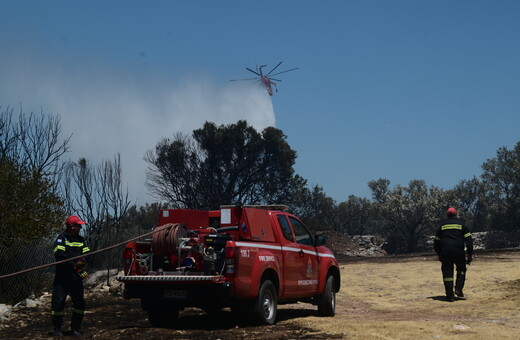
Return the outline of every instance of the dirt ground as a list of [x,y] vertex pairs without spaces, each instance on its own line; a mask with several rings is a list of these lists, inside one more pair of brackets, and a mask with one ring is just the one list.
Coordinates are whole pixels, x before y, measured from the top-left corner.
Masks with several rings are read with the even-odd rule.
[[[84,323],[84,338],[95,339],[302,339],[517,339],[520,332],[520,250],[514,250],[477,253],[475,260],[468,269],[465,291],[466,299],[459,299],[454,302],[445,302],[439,263],[432,254],[375,258],[341,258],[342,287],[337,296],[336,316],[327,318],[318,317],[314,305],[296,304],[279,306],[277,325],[270,326],[250,326],[237,324],[226,309],[211,316],[197,309],[187,309],[181,312],[177,329],[163,329],[151,327],[138,301],[100,293],[88,297],[89,306]],[[0,339],[47,339],[50,328],[47,305],[13,311],[9,320],[0,323]]]

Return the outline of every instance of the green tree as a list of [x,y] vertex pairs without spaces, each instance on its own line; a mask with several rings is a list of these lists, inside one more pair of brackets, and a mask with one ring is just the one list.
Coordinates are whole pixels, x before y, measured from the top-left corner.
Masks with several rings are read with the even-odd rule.
[[369,187],[371,188],[377,211],[385,222],[385,236],[392,236],[396,251],[402,250],[409,252],[415,251],[419,239],[429,233],[433,232],[436,223],[439,219],[440,213],[445,203],[445,192],[442,190],[433,186],[428,188],[424,180],[411,180],[406,188],[397,184],[393,189],[389,188],[390,182],[387,178],[369,182]]
[[177,133],[172,139],[162,139],[153,150],[149,150],[144,157],[149,166],[147,170],[147,186],[156,197],[167,200],[173,207],[199,209],[215,209],[221,205],[239,202],[246,204],[256,204],[285,203],[294,188],[292,184],[296,183],[293,166],[296,158],[296,152],[290,148],[282,131],[272,127],[267,127],[260,133],[243,121],[239,121],[235,124],[217,126],[207,121],[202,128],[194,131],[191,137]]
[[122,222],[123,227],[129,232],[127,236],[134,236],[142,234],[149,231],[157,225],[160,211],[162,209],[167,209],[167,204],[163,203],[156,202],[154,203],[147,203],[143,206],[139,206],[135,205],[130,206],[127,213]]
[[31,171],[21,167],[7,159],[0,159],[0,246],[8,247],[15,241],[29,241],[47,237],[60,228],[63,216],[62,201],[53,191],[53,183],[45,179],[36,171]]
[[450,205],[456,207],[459,213],[459,216],[463,218],[471,231],[483,231],[489,229],[488,206],[486,194],[487,190],[486,185],[476,177],[471,178],[473,179],[460,181],[453,189],[447,192],[451,199],[449,199]]
[[[58,183],[62,170],[61,156],[67,151],[69,138],[60,139],[61,126],[59,116],[32,113],[27,115],[21,110],[17,117],[11,108],[0,112],[0,274],[6,274],[30,267],[40,265],[47,261],[51,244],[50,236],[55,234],[61,227],[64,213],[58,189]],[[39,292],[47,283],[46,276],[41,273],[31,272],[18,277],[8,278],[0,282],[1,300],[10,303],[17,302],[26,297],[32,292]]]
[[482,164],[483,174],[480,176],[487,189],[487,199],[489,203],[490,214],[493,215],[491,229],[508,230],[518,230],[520,227],[520,143],[519,141],[511,151],[505,147],[499,148],[495,157],[488,160]]
[[328,197],[321,186],[315,185],[311,190],[303,186],[298,189],[294,190],[292,195],[293,199],[291,206],[292,212],[299,216],[309,229],[316,231],[321,231],[334,229],[337,222],[337,214],[336,203],[332,198]]
[[0,242],[5,245],[16,239],[23,240],[38,239],[52,234],[63,220],[62,202],[57,191],[57,182],[63,168],[60,158],[68,149],[68,144],[70,137],[60,141],[61,125],[59,116],[55,115],[42,113],[38,115],[31,113],[27,116],[21,109],[17,118],[13,113],[12,107],[0,112]]
[[337,231],[347,235],[361,235],[374,232],[371,220],[373,217],[373,209],[372,204],[369,199],[358,197],[354,195],[350,195],[347,201],[341,202],[338,206],[338,216]]

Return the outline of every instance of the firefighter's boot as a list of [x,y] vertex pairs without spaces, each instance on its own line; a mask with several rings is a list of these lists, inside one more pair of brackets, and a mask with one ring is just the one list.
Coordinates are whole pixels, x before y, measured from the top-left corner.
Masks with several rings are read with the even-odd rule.
[[72,330],[71,332],[71,336],[78,337],[82,336],[83,335],[80,331]]
[[80,333],[81,326],[83,318],[84,312],[83,310],[74,309],[72,315],[71,325],[71,329],[73,333]]
[[51,319],[53,326],[53,332],[50,334],[53,336],[63,336],[62,328],[63,320],[63,312],[58,312],[52,311],[51,318]]
[[465,272],[461,271],[456,273],[458,274],[457,275],[455,287],[455,294],[459,297],[464,297],[463,290],[464,285],[465,281]]
[[443,278],[444,282],[446,297],[447,301],[452,302],[454,301],[454,295],[453,278]]

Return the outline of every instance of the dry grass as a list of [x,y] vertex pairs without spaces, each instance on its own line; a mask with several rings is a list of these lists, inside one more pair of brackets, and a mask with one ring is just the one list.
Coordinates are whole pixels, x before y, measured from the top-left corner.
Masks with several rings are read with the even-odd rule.
[[333,318],[306,317],[283,321],[307,327],[331,334],[339,335],[347,339],[519,339],[520,332],[520,252],[510,252],[497,255],[484,255],[476,259],[468,269],[465,291],[467,298],[450,303],[445,301],[440,264],[432,256],[415,258],[411,260],[398,260],[393,262],[383,259],[378,262],[361,262],[342,265],[342,288],[337,295],[337,315]]

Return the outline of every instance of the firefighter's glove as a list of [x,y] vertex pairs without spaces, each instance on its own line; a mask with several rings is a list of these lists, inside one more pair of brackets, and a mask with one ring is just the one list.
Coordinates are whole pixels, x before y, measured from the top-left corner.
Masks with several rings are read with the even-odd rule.
[[75,264],[75,268],[79,270],[84,268],[86,264],[86,261],[83,259],[78,259]]
[[470,265],[473,260],[473,258],[472,257],[468,257],[467,261],[466,259],[466,264],[469,265]]
[[79,273],[78,271],[78,275],[83,279],[85,279],[90,275],[85,271],[81,271]]

